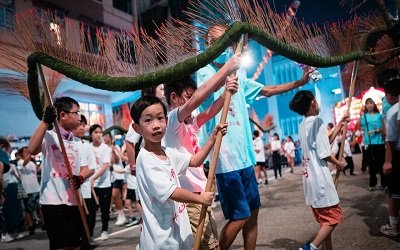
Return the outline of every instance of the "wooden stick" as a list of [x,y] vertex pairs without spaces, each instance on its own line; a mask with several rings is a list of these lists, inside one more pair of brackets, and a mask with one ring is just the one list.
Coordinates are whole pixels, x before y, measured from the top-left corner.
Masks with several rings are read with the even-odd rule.
[[[352,100],[353,94],[354,96],[355,85],[355,81],[357,76],[358,70],[359,61],[357,59],[354,64],[352,74],[350,86],[349,95],[347,106],[347,112],[350,116],[350,111]],[[349,122],[345,121],[342,133],[341,143],[339,152],[339,156],[338,161],[342,161],[345,143],[347,132],[348,123]],[[342,172],[338,169],[336,169],[336,173],[334,182],[335,186],[336,190],[338,188],[340,172]]]
[[94,199],[97,206],[99,206],[99,201],[98,197],[95,192],[94,188],[92,187],[91,189],[92,195]]
[[[205,192],[210,192],[212,188],[214,181],[215,170],[223,135],[220,130],[217,135],[213,153],[210,165],[208,176]],[[195,239],[194,250],[198,250],[200,247],[201,240],[204,233],[204,229],[205,219],[207,211],[208,205],[202,205],[197,231]],[[220,125],[226,122],[230,101],[232,95],[230,91],[227,91],[226,94],[222,111],[221,119],[220,120]],[[242,35],[240,40],[236,48],[235,53],[241,53],[243,48],[244,42],[244,35]],[[235,77],[235,74],[232,74],[231,77]]]
[[[73,179],[73,174],[71,166],[69,161],[68,158],[63,140],[61,136],[61,134],[59,126],[57,119],[54,121],[54,125],[60,145],[64,160],[65,165],[68,173],[69,179]],[[88,241],[89,244],[92,240],[87,223],[86,217],[82,206],[80,197],[79,190],[77,190],[73,189],[74,198],[75,198],[80,214],[86,237],[89,242]],[[47,85],[46,82],[41,65],[39,64],[38,63],[39,74],[43,84],[45,95],[51,105],[53,106],[54,104]]]
[[86,215],[89,215],[89,212],[83,197],[81,192],[80,194],[81,202],[82,204]]

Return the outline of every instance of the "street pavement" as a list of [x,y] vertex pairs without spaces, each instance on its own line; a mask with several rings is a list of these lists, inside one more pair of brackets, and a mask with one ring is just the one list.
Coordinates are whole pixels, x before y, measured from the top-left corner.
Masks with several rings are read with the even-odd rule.
[[[283,179],[274,180],[273,172],[269,170],[269,185],[260,187],[260,193],[262,205],[259,214],[259,225],[257,245],[257,249],[284,249],[293,250],[297,249],[313,238],[319,227],[314,218],[310,208],[305,205],[301,177],[301,167],[296,167],[294,174],[290,174],[287,168],[283,171]],[[360,169],[361,155],[354,155],[357,176],[340,175],[339,195],[345,216],[344,222],[335,229],[332,236],[334,249],[353,250],[358,249],[373,250],[400,249],[400,237],[390,238],[383,235],[378,231],[380,226],[388,221],[387,208],[383,191],[379,190],[371,193],[368,189],[369,173],[362,173]],[[113,249],[117,250],[134,249],[139,241],[140,226],[136,226],[129,228],[114,226],[115,219],[110,221],[110,239],[105,241],[96,241],[97,249]],[[48,242],[45,232],[38,230],[36,236],[27,236],[21,239],[8,243],[0,243],[0,249],[17,250],[31,249],[36,250],[48,249]],[[225,223],[219,203],[214,210],[219,232],[223,227]],[[243,249],[242,235],[238,236],[230,249]],[[98,215],[95,232],[95,238],[100,235],[101,220]]]

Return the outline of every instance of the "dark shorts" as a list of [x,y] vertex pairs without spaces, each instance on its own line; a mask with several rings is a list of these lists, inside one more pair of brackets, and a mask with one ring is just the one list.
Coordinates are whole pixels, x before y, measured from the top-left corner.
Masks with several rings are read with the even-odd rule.
[[112,185],[112,188],[119,189],[122,191],[124,183],[124,180],[120,179],[122,180],[115,180]]
[[81,245],[81,228],[82,226],[79,211],[77,206],[57,205],[42,205],[42,209],[43,217],[45,225],[50,244],[50,249],[59,249],[69,247],[77,247]]
[[127,194],[126,199],[128,199],[132,201],[137,201],[136,193],[134,189],[127,189]]
[[239,170],[220,174],[216,174],[218,193],[221,202],[221,206],[226,220],[235,220],[249,218],[252,210],[257,209],[261,206],[258,185],[254,172],[253,166],[252,166]]
[[400,199],[400,150],[397,150],[393,152],[392,157],[392,172],[388,175],[386,179],[387,181],[387,186],[385,189],[385,191],[391,198]]
[[265,162],[256,162],[256,166],[265,167]]
[[38,192],[39,193],[35,193],[27,194],[27,198],[24,199],[24,203],[25,211],[28,212],[32,212],[36,211],[39,207],[39,203],[40,193]]

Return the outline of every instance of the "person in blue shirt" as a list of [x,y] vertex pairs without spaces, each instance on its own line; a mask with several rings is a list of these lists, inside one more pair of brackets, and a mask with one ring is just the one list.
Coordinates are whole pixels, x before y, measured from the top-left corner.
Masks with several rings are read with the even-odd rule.
[[359,123],[361,125],[360,128],[364,133],[363,138],[364,145],[363,156],[363,162],[368,164],[369,174],[370,175],[369,186],[370,191],[375,191],[377,184],[377,173],[381,174],[380,175],[380,180],[382,188],[386,188],[385,178],[383,172],[383,167],[385,152],[385,147],[383,137],[385,133],[385,129],[384,120],[382,115],[379,111],[375,103],[372,98],[368,98],[365,102],[365,106],[364,113],[360,118]]
[[[309,81],[309,74],[314,70],[309,67],[306,67],[300,80],[284,84],[272,86],[266,86],[251,79],[247,78],[244,71],[238,70],[236,75],[239,82],[239,90],[232,98],[230,103],[227,120],[229,127],[227,134],[222,141],[216,168],[216,172],[217,186],[222,209],[225,217],[229,221],[221,231],[219,244],[221,249],[228,249],[235,239],[239,231],[243,229],[244,245],[244,249],[255,249],[257,236],[257,224],[258,212],[260,205],[260,200],[257,181],[255,176],[253,167],[256,163],[252,142],[252,135],[250,127],[247,105],[251,105],[256,96],[260,94],[268,97],[285,92],[304,85]],[[210,64],[199,70],[196,75],[198,86],[200,86],[218,72],[227,61],[231,55],[228,49],[222,53]],[[200,145],[203,145],[214,127],[220,122],[221,112],[203,126],[199,133]],[[209,28],[207,35],[207,43],[211,44],[221,36],[225,31],[227,27],[220,25],[216,25]],[[223,88],[213,93],[199,108],[199,112],[203,112],[221,95]]]

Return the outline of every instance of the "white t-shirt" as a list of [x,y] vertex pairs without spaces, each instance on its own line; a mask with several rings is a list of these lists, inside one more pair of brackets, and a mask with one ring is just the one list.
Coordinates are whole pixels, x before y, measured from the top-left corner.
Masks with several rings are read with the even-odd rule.
[[396,150],[400,150],[400,137],[399,137],[397,121],[400,120],[400,117],[398,117],[399,103],[395,103],[387,112],[386,117],[386,136],[385,140],[388,142],[397,142],[396,149]]
[[128,131],[126,135],[125,140],[126,140],[131,143],[135,144],[139,141],[140,135],[141,134],[139,134],[134,130],[132,126],[133,126],[133,122],[129,127]]
[[257,162],[265,162],[266,158],[265,160],[264,144],[261,137],[258,137],[253,140],[253,145],[255,153],[255,157]]
[[[345,142],[343,154],[343,157],[352,157],[352,154],[350,145],[347,139],[346,138]],[[341,138],[339,135],[333,143],[332,146],[332,152],[335,156],[339,151],[340,149],[339,147],[339,143],[341,143]]]
[[293,142],[292,141],[288,141],[284,144],[284,148],[285,154],[293,158],[294,156],[295,158],[295,147]]
[[3,175],[3,179],[4,183],[3,182],[4,187],[2,188],[4,188],[9,184],[14,183],[18,183],[18,179],[17,176],[19,176],[17,169],[15,165],[11,163],[10,166],[10,170],[6,173]]
[[[97,147],[92,144],[94,143],[91,143],[92,149],[94,153],[96,161],[96,172],[99,171],[103,164],[107,164],[110,165],[111,159],[111,148],[106,145],[106,144],[102,143]],[[94,187],[99,188],[106,188],[111,187],[111,175],[110,171],[109,166],[108,166],[105,172],[99,177],[95,180]]]
[[[68,175],[67,169],[65,165],[63,155],[59,143],[56,132],[52,131],[46,131],[42,145],[43,161],[41,175],[41,189],[40,204],[49,205],[59,205],[63,204],[71,206],[77,204],[73,194],[73,190],[70,185],[68,180],[66,178]],[[72,138],[69,140],[63,140],[73,175],[79,175],[80,167],[88,165],[87,161],[88,160],[82,157],[82,143],[78,142]]]
[[[178,107],[168,114],[168,122],[166,132],[164,136],[165,147],[173,148],[183,153],[188,153],[192,155],[196,154],[200,149],[198,141],[197,134],[199,130],[196,119],[189,121],[185,121],[190,123],[185,125],[185,122],[179,122],[178,117]],[[207,178],[204,172],[203,166],[198,167],[189,167],[184,175],[179,175],[179,179],[181,187],[191,192],[200,192],[204,191],[207,182]]]
[[326,128],[323,124],[323,120],[315,116],[304,117],[304,120],[300,123],[299,128],[300,139],[303,150],[303,181],[306,204],[314,208],[319,208],[332,206],[338,204],[339,200],[327,162],[323,159],[331,156],[331,146],[330,146]]
[[[122,163],[122,157],[121,148],[117,145],[115,145],[115,152],[117,156],[118,154],[119,160],[120,158],[119,163],[115,163],[113,164],[112,181],[117,180],[121,180],[125,181],[125,178],[124,167]],[[112,148],[110,148],[111,150],[112,153]],[[119,173],[122,172],[124,173]]]
[[166,160],[161,160],[152,153],[142,148],[138,155],[136,163],[137,177],[139,193],[139,197],[142,207],[142,217],[143,221],[142,230],[140,236],[140,249],[148,250],[161,249],[193,249],[194,240],[187,211],[186,204],[174,201],[169,198],[176,188],[180,187],[179,179],[177,177],[185,172],[189,164],[191,156],[190,154],[184,154],[174,149],[168,148],[164,149],[168,159]]
[[271,143],[271,150],[274,151],[280,151],[281,149],[281,142],[280,140],[276,140],[272,139],[270,143]]
[[31,161],[29,161],[24,167],[23,165],[23,161],[18,165],[18,169],[20,174],[21,182],[24,189],[27,194],[37,193],[40,192],[40,185],[38,181],[37,174],[37,167],[35,163]]
[[[88,163],[88,167],[91,171],[96,169],[96,159],[90,143],[88,141],[82,140],[77,138],[78,141],[82,143],[82,157],[86,158]],[[80,188],[82,196],[85,199],[90,199],[91,197],[91,193],[90,178],[87,178],[81,186]]]
[[[132,125],[130,125],[128,130],[125,140],[136,145],[139,141],[141,137],[141,135],[136,132],[132,127]],[[137,189],[137,183],[136,176],[131,174],[130,173],[130,169],[129,165],[125,167],[126,172],[127,188],[130,189]],[[141,145],[142,148],[144,144],[144,140],[142,140]],[[139,152],[135,152],[136,154]]]

